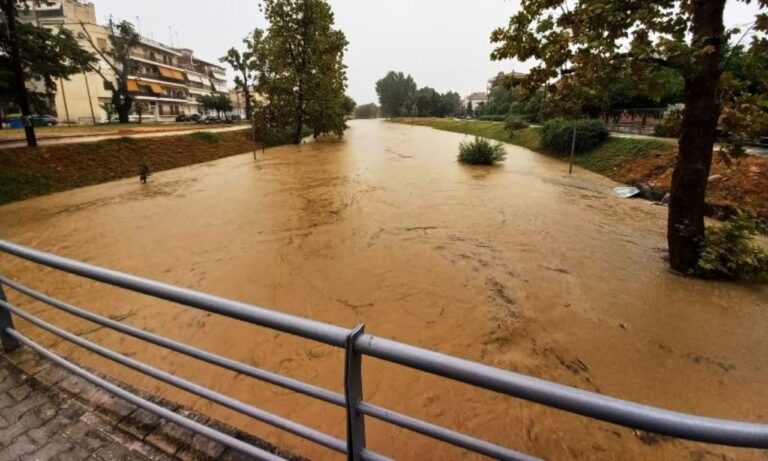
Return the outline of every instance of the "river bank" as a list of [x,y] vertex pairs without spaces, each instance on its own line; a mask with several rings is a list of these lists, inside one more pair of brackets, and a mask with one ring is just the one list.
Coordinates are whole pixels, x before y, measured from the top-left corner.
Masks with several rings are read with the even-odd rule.
[[88,143],[46,145],[33,148],[13,148],[0,150],[0,204],[133,176],[138,177],[142,165],[146,163],[151,173],[213,160],[261,148],[252,142],[249,130],[214,133],[210,132],[199,132],[174,136],[143,138],[124,137]]
[[[662,141],[646,138],[633,138],[612,136],[598,148],[575,157],[574,164],[624,184],[636,186],[642,184],[649,185],[658,198],[670,190],[671,177],[677,153],[677,146]],[[768,223],[768,157],[748,156],[729,166],[716,159],[712,166],[712,179],[707,191],[707,201],[710,206],[710,215],[714,217],[726,217],[736,209],[744,210],[757,217],[761,222]],[[430,118],[394,119],[398,123],[426,126],[441,130],[485,137],[524,147],[540,153],[548,154],[541,146],[541,128],[535,127],[524,128],[510,135],[502,123]]]
[[[0,206],[1,237],[86,262],[345,327],[364,322],[368,333],[608,395],[701,415],[766,422],[768,371],[768,287],[695,280],[670,274],[663,260],[665,209],[640,200],[622,200],[611,195],[616,182],[578,167],[571,176],[561,161],[510,145],[506,163],[493,168],[466,166],[455,161],[460,134],[374,121],[353,121],[345,139],[277,147],[255,157],[249,153],[156,173],[145,186],[133,177]],[[760,460],[766,453],[672,440],[593,421],[368,358],[363,362],[365,400],[550,460]],[[196,347],[342,393],[343,351],[200,311],[33,266],[17,259],[1,256],[0,273],[67,302]],[[191,359],[114,332],[10,292],[10,302],[84,338],[243,401],[339,437],[346,433],[344,410]],[[17,319],[19,330],[49,348],[92,369],[245,430],[276,445],[312,459],[336,459],[327,450],[90,354]],[[452,447],[367,418],[368,446],[395,459],[480,459]]]

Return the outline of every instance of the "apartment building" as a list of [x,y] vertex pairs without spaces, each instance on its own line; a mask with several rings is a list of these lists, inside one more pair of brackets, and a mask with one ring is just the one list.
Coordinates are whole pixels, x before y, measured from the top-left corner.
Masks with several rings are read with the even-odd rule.
[[[217,64],[197,58],[191,49],[173,47],[142,36],[139,46],[132,50],[131,56],[135,71],[129,78],[128,87],[136,102],[143,102],[147,109],[143,115],[144,120],[172,121],[180,114],[204,113],[196,99],[200,96],[215,93],[228,94],[225,68]],[[108,82],[96,72],[87,72],[59,81],[52,112],[63,122],[87,124],[106,120],[107,115],[102,105],[110,102],[112,97],[111,87],[117,83],[110,68],[104,61],[98,66]],[[59,0],[36,6],[30,1],[30,7],[20,12],[20,20],[51,28],[66,27],[77,36],[82,35],[84,26],[93,42],[82,37],[80,46],[93,52],[93,44],[102,51],[107,51],[110,45],[108,27],[97,24],[95,7],[92,3],[79,0]],[[31,82],[27,85],[32,89],[39,89],[39,83]]]

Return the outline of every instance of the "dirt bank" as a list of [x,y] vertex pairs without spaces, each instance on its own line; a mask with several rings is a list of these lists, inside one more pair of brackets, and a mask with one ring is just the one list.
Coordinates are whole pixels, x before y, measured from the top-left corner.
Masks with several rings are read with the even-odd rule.
[[[613,137],[600,147],[577,157],[575,164],[625,184],[636,185],[642,183],[650,184],[658,195],[662,195],[669,190],[672,172],[677,153],[676,147],[657,140]],[[730,166],[718,160],[713,163],[711,175],[715,175],[707,191],[707,200],[715,217],[726,214],[735,209],[741,209],[749,212],[768,224],[768,157],[748,156]],[[522,146],[540,152],[540,128],[526,128],[510,136],[502,124],[478,121],[468,122],[444,119],[400,119],[400,123],[428,126],[442,130],[479,135]]]
[[247,131],[202,134],[198,133],[165,137],[136,139],[127,137],[90,143],[41,146],[33,149],[21,148],[0,150],[0,204],[55,192],[134,176],[138,177],[141,164],[145,161],[153,172],[204,162],[253,150],[254,146]]
[[[768,422],[768,288],[694,280],[670,275],[663,260],[666,209],[640,200],[620,200],[610,193],[616,182],[577,167],[570,177],[563,162],[509,145],[507,162],[497,167],[467,167],[454,160],[463,135],[376,121],[355,121],[344,140],[274,148],[254,158],[248,154],[158,173],[144,186],[132,178],[0,206],[0,236],[84,261],[346,327],[365,322],[367,332],[608,395],[702,415]],[[755,461],[766,458],[763,451],[734,449],[670,440],[600,423],[366,358],[363,365],[365,398],[377,404],[551,460]],[[47,293],[99,313],[207,350],[341,392],[344,354],[340,350],[47,270],[35,270],[17,259],[0,255],[0,272]],[[341,437],[345,435],[344,410],[189,359],[82,321],[11,292],[9,300],[47,320],[106,346],[262,408]],[[110,363],[17,320],[19,329],[64,355],[148,391],[177,401],[314,460],[342,459],[327,450]],[[367,418],[368,444],[372,449],[402,460],[480,459],[455,448]]]

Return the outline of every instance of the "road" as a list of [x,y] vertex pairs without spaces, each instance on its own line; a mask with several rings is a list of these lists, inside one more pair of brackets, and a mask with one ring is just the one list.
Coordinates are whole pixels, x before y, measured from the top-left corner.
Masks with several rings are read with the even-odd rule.
[[[200,131],[215,132],[223,132],[245,130],[250,128],[246,125],[240,125],[221,127],[207,127],[204,125],[199,125],[195,128],[190,128],[174,130],[149,132],[145,133],[119,134],[99,134],[87,135],[44,137],[38,138],[38,145],[49,145],[79,143],[88,143],[124,137],[137,138],[146,138],[172,136],[187,134]],[[0,149],[6,149],[26,146],[26,141],[22,140],[2,140],[0,143]]]

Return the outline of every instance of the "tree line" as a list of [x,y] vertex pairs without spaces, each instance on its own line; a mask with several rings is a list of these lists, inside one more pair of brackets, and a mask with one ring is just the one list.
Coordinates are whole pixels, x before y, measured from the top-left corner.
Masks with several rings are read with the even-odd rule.
[[441,94],[434,89],[429,87],[418,88],[416,83],[411,75],[406,75],[401,72],[389,71],[386,76],[376,82],[375,86],[379,101],[381,115],[387,117],[415,116],[420,117],[441,117],[462,115],[464,110],[459,94],[451,91]]

